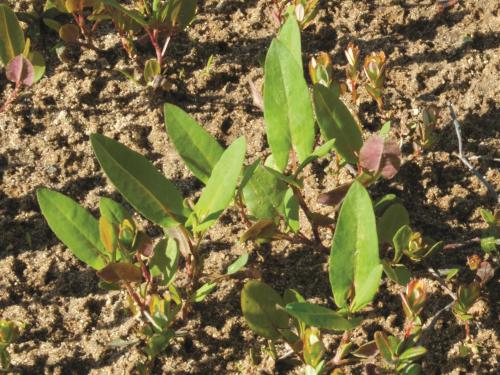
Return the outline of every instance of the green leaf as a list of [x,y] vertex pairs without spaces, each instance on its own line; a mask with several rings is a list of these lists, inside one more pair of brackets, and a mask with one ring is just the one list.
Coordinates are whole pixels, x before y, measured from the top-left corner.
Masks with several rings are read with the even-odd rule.
[[460,270],[460,268],[452,268],[447,271],[445,277],[446,275],[446,281],[450,281],[451,279],[457,275]]
[[109,198],[101,197],[99,204],[99,208],[101,216],[105,217],[109,222],[114,224],[118,226],[125,220],[131,220],[132,218],[131,214],[120,204]]
[[167,240],[163,239],[155,246],[154,252],[149,264],[149,268],[152,276],[155,277],[162,276],[162,285],[169,285],[173,280],[178,268],[179,254],[180,254],[177,243],[172,237]]
[[315,136],[314,121],[312,107],[306,82],[303,76],[302,67],[297,63],[296,59],[286,46],[274,39],[266,56],[265,69],[264,100],[264,114],[267,136],[278,170],[283,171],[287,165],[292,144],[296,150],[299,162],[302,163],[312,152]]
[[334,93],[332,90],[320,84],[316,84],[313,88],[314,107],[321,132],[325,140],[336,139],[334,148],[348,163],[357,164],[358,160],[357,156],[363,144],[362,135],[360,130],[356,122],[346,106]]
[[211,174],[213,169],[223,153],[223,149],[215,139],[200,125],[185,112],[177,106],[167,103],[164,107],[164,112],[165,122],[168,134],[175,146],[177,151],[187,166],[196,177],[206,184]]
[[393,238],[402,226],[409,225],[410,221],[408,212],[404,206],[398,203],[395,203],[388,207],[377,221],[377,229],[379,241],[380,244],[391,244]]
[[25,46],[25,40],[23,31],[15,14],[6,4],[0,4],[0,60],[3,65],[7,65],[13,58],[23,53]]
[[294,16],[289,16],[281,28],[281,29],[277,38],[290,52],[298,65],[303,69],[302,57],[301,46],[301,40],[300,29],[297,21]]
[[136,11],[132,11],[127,9],[114,0],[100,0],[102,3],[111,7],[126,15],[143,27],[147,27],[148,26],[148,22],[147,21],[140,13]]
[[250,328],[258,334],[268,339],[275,340],[281,337],[280,331],[288,328],[289,317],[285,310],[278,307],[283,307],[283,302],[281,297],[276,291],[266,284],[257,280],[253,280],[246,283],[242,291],[241,298],[241,305],[244,316]]
[[392,354],[391,346],[389,341],[383,332],[378,331],[374,335],[375,341],[378,349],[384,360],[390,363],[392,363]]
[[245,251],[240,257],[229,266],[228,267],[226,273],[227,275],[231,275],[236,273],[240,270],[247,264],[249,256],[247,252]]
[[383,259],[382,263],[385,274],[393,281],[399,284],[399,285],[406,286],[410,280],[412,275],[408,269],[404,265],[400,264],[390,264],[387,260]]
[[73,253],[76,257],[94,269],[99,270],[105,266],[104,256],[105,250],[100,239],[98,221],[87,211],[70,198],[60,193],[46,189],[41,189],[37,191],[37,199],[42,213],[51,229],[56,235]]
[[227,207],[233,198],[238,180],[241,174],[246,150],[246,143],[244,137],[240,137],[229,146],[224,152],[215,166],[204,190],[200,198],[194,208],[199,224],[196,230],[201,232],[209,228],[218,218]]
[[191,301],[196,302],[202,302],[213,290],[218,285],[214,282],[210,282],[205,284],[195,291],[193,295],[191,297]]
[[394,248],[395,253],[393,261],[398,263],[402,256],[403,251],[407,250],[409,246],[409,242],[413,232],[408,225],[404,225],[396,232],[392,240]]
[[173,184],[167,179],[146,159],[141,155],[116,141],[99,134],[92,134],[91,139],[92,146],[102,168],[110,180],[117,189],[134,208],[147,218],[157,224],[166,227],[171,226],[178,222],[184,223],[189,212],[183,204],[183,197]]
[[28,60],[32,63],[35,73],[34,82],[38,82],[43,76],[45,72],[46,67],[45,64],[45,60],[42,54],[36,51],[33,51],[28,54]]
[[193,20],[196,14],[196,10],[197,0],[169,0],[162,16],[162,19],[166,22],[169,27],[176,27],[181,30],[187,27]]
[[325,329],[341,331],[350,330],[362,323],[360,319],[347,320],[335,311],[325,307],[306,302],[296,302],[286,305],[286,311],[292,316],[310,326]]
[[335,139],[332,139],[327,141],[322,145],[315,149],[313,153],[307,159],[302,162],[295,173],[295,176],[298,176],[301,171],[309,164],[312,162],[325,156],[334,148],[335,144]]
[[303,186],[302,182],[298,180],[291,176],[286,175],[280,172],[273,168],[266,166],[264,166],[265,169],[272,174],[277,178],[282,181],[291,186],[297,187],[297,188],[302,190]]
[[161,67],[157,60],[155,59],[150,59],[146,61],[144,68],[143,76],[146,83],[152,82],[155,78],[161,74]]
[[368,193],[361,183],[355,181],[350,188],[341,208],[333,240],[329,262],[329,278],[335,301],[340,308],[348,308],[348,296],[354,286],[354,296],[350,308],[351,312],[355,312],[371,302],[379,286],[382,271],[378,251],[378,242],[376,228],[375,217],[372,204]]
[[286,226],[295,233],[299,232],[300,227],[299,214],[299,202],[292,189],[290,187],[286,192],[285,196],[283,200],[284,206],[283,213],[284,211],[285,222]]
[[410,360],[414,360],[426,354],[427,352],[426,348],[425,348],[421,346],[417,346],[406,350],[407,351],[403,352],[399,358],[400,360],[405,361]]
[[284,182],[280,180],[267,169],[263,166],[259,164],[254,170],[243,189],[243,195],[245,203],[250,212],[255,218],[260,220],[265,219],[271,219],[276,220],[280,212],[280,208],[282,204],[287,190],[287,186]]
[[407,366],[404,367],[400,372],[401,375],[419,375],[421,372],[421,367],[420,365],[415,363],[412,363]]
[[240,240],[242,243],[250,240],[254,240],[258,242],[263,241],[271,240],[277,231],[277,227],[275,223],[272,219],[263,219],[253,224],[249,229],[248,228],[245,232],[241,237]]

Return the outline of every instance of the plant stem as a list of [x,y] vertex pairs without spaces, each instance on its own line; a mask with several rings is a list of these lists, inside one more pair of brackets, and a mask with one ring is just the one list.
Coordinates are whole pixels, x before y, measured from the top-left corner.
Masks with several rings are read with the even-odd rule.
[[443,248],[444,251],[457,250],[467,247],[480,244],[481,240],[481,238],[477,237],[470,239],[463,242],[451,243],[444,245]]
[[321,244],[321,241],[319,233],[317,224],[314,222],[313,215],[306,203],[302,194],[298,188],[294,186],[291,186],[292,190],[294,194],[298,200],[300,206],[307,218],[310,223],[315,241],[319,244]]

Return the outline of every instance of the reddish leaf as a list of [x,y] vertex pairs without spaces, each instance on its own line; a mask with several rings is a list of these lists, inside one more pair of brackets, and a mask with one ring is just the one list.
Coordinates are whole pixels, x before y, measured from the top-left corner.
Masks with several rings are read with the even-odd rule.
[[364,169],[373,173],[381,174],[384,178],[389,179],[395,176],[399,169],[401,164],[401,152],[397,143],[393,140],[385,139],[382,137],[374,135],[367,139],[364,143],[361,149],[359,158],[361,167]]
[[485,261],[482,261],[477,270],[476,276],[480,279],[480,283],[483,287],[487,282],[493,278],[495,271],[489,262]]
[[115,283],[121,281],[136,282],[140,282],[142,279],[142,274],[141,269],[137,267],[130,263],[112,263],[109,264],[101,270],[97,272],[97,275],[103,280],[109,283]]
[[341,185],[334,189],[326,193],[321,194],[318,199],[318,203],[325,205],[332,206],[336,206],[342,202],[346,195],[349,189],[353,182],[350,182],[345,184]]
[[6,68],[6,77],[11,81],[17,84],[22,84],[26,86],[30,86],[34,83],[35,74],[33,66],[29,60],[22,55],[18,55],[13,59],[9,62]]

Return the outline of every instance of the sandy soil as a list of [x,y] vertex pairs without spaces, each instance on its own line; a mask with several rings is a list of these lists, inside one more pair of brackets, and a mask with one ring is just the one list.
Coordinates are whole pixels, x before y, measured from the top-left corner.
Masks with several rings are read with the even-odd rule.
[[[269,1],[257,0],[200,1],[198,18],[191,28],[174,40],[169,55],[168,78],[173,87],[166,93],[140,88],[125,80],[115,69],[134,69],[115,38],[103,27],[97,43],[104,52],[73,51],[65,64],[58,60],[52,49],[57,37],[48,31],[34,44],[48,59],[46,78],[22,94],[9,113],[0,115],[0,318],[22,320],[28,326],[12,350],[13,369],[23,374],[128,374],[140,354],[138,348],[111,349],[106,346],[112,339],[133,337],[135,322],[128,315],[124,293],[99,291],[95,274],[72,256],[50,231],[39,212],[35,197],[36,188],[47,186],[65,193],[95,212],[99,195],[121,199],[105,179],[91,151],[89,135],[96,131],[114,138],[145,155],[188,195],[195,195],[201,186],[182,164],[164,130],[161,108],[164,101],[178,104],[201,122],[224,145],[245,134],[247,140],[249,160],[265,155],[266,147],[262,115],[253,105],[247,86],[248,79],[261,83],[263,73],[260,62],[276,30],[268,16]],[[342,79],[343,50],[351,40],[359,45],[363,55],[383,49],[390,61],[385,99],[397,131],[419,120],[423,107],[433,104],[443,109],[438,125],[439,140],[432,151],[415,156],[407,137],[403,147],[405,162],[396,178],[371,188],[374,198],[393,191],[401,198],[411,214],[413,227],[434,238],[454,242],[476,237],[483,227],[478,208],[495,208],[484,186],[452,154],[458,150],[446,103],[452,101],[462,125],[466,154],[483,156],[473,164],[499,190],[500,184],[499,166],[487,158],[498,157],[500,128],[499,123],[500,18],[497,0],[463,1],[449,12],[437,13],[434,1],[400,0],[320,1],[321,10],[315,23],[303,33],[304,63],[321,50],[332,54],[337,77]],[[300,367],[289,363],[275,364],[264,356],[254,365],[250,359],[250,348],[259,353],[266,342],[250,332],[241,316],[239,298],[245,275],[224,282],[204,303],[197,305],[186,324],[190,335],[177,341],[155,364],[156,374],[300,373]],[[422,363],[425,374],[479,374],[496,373],[500,345],[498,337],[498,278],[491,281],[474,311],[472,333],[479,351],[465,359],[458,356],[458,347],[465,334],[449,311],[441,316],[433,334],[425,336],[424,345],[431,350]],[[330,291],[326,272],[310,272],[325,270],[327,255],[316,249],[280,244],[251,247],[250,268],[279,291],[291,286],[312,300],[327,303]],[[221,271],[245,249],[236,239],[245,228],[231,209],[211,232],[206,248],[207,272]],[[403,319],[396,287],[384,284],[362,327],[354,332],[354,342],[361,343],[379,329],[399,333]],[[312,206],[319,192],[330,189],[343,177],[332,174],[333,163],[324,162],[313,165],[306,182],[308,195]],[[359,108],[355,108],[367,133],[378,130],[383,122],[369,98],[363,95]],[[481,251],[476,247],[449,253],[436,254],[428,264],[438,269],[465,264],[466,256]],[[424,317],[430,317],[451,300],[429,279],[430,301]],[[9,1],[19,11],[41,6],[42,1]],[[325,335],[331,356],[341,336]],[[426,265],[413,266],[416,275],[427,278]],[[3,76],[0,81],[4,98],[11,88]],[[363,373],[361,365],[348,366],[347,373]],[[204,65],[213,54],[214,65],[207,75]],[[151,236],[160,234],[157,228],[148,227]]]

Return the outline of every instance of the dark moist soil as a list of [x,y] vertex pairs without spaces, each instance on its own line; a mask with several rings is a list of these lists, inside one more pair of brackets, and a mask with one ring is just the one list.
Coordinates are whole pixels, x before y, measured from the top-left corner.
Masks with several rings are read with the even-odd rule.
[[[260,63],[276,30],[268,16],[269,1],[199,1],[199,17],[189,30],[175,38],[169,52],[168,79],[172,86],[167,93],[136,87],[115,70],[135,68],[121,49],[119,40],[102,28],[97,43],[104,52],[70,51],[63,64],[52,51],[57,37],[46,29],[34,44],[48,59],[46,78],[23,93],[9,112],[0,116],[0,317],[24,322],[28,326],[11,351],[14,370],[24,374],[129,374],[135,362],[142,358],[138,347],[111,349],[106,345],[114,339],[132,339],[137,324],[128,314],[124,293],[99,291],[97,275],[79,261],[54,237],[40,214],[35,197],[36,189],[45,186],[61,191],[95,212],[100,195],[122,200],[104,177],[90,148],[89,134],[98,132],[114,138],[146,156],[188,196],[195,197],[201,186],[182,164],[165,133],[161,108],[166,101],[183,107],[225,146],[243,134],[247,138],[249,161],[267,154],[262,115],[253,105],[246,85],[250,79],[261,85],[263,72]],[[304,63],[321,50],[331,54],[339,80],[343,77],[344,49],[351,40],[360,46],[363,56],[382,49],[388,57],[385,103],[394,124],[394,134],[420,120],[423,108],[431,104],[441,108],[437,143],[431,151],[413,156],[410,138],[403,137],[404,164],[394,180],[380,182],[370,190],[375,198],[391,192],[398,194],[411,214],[412,226],[433,238],[453,242],[474,238],[484,227],[478,211],[482,207],[493,209],[495,204],[488,196],[485,186],[456,159],[457,144],[446,105],[450,100],[462,125],[466,154],[484,157],[472,163],[499,190],[500,172],[491,158],[499,156],[499,110],[500,18],[497,0],[463,1],[453,9],[439,13],[433,1],[321,1],[317,21],[303,33]],[[326,270],[327,255],[318,249],[280,244],[246,247],[251,253],[248,272],[222,283],[206,301],[197,305],[188,318],[186,338],[177,340],[156,363],[154,374],[301,373],[301,367],[285,361],[277,364],[264,354],[265,341],[250,331],[241,316],[239,297],[245,278],[260,277],[281,292],[291,286],[313,301],[329,304],[330,291]],[[472,335],[478,350],[462,359],[457,351],[465,332],[449,311],[441,315],[433,332],[424,336],[423,344],[430,350],[421,363],[425,374],[477,374],[498,373],[498,277],[491,281],[473,310]],[[221,272],[246,249],[237,240],[245,228],[233,210],[228,210],[212,231],[205,247],[207,273]],[[403,318],[398,294],[401,288],[385,282],[362,327],[354,331],[353,340],[357,345],[373,338],[375,330],[396,334],[401,333]],[[428,264],[411,265],[416,275],[427,280],[430,297],[424,320],[449,303],[450,299],[428,275],[427,266],[438,269],[465,265],[466,257],[481,250],[474,247],[434,255]],[[311,205],[322,212],[333,213],[315,203],[318,194],[349,178],[345,172],[337,173],[333,162],[324,161],[309,167],[306,188]],[[367,133],[378,130],[384,122],[365,93],[355,108]],[[9,1],[18,11],[42,6],[43,1]],[[341,336],[327,333],[328,358],[332,358]],[[347,373],[364,373],[360,364],[345,368]],[[12,88],[2,76],[3,100]],[[463,272],[460,281],[471,281],[471,273]],[[211,55],[215,64],[207,72],[205,66]],[[152,236],[160,231],[143,223]],[[252,363],[249,350],[256,352],[257,364]]]

